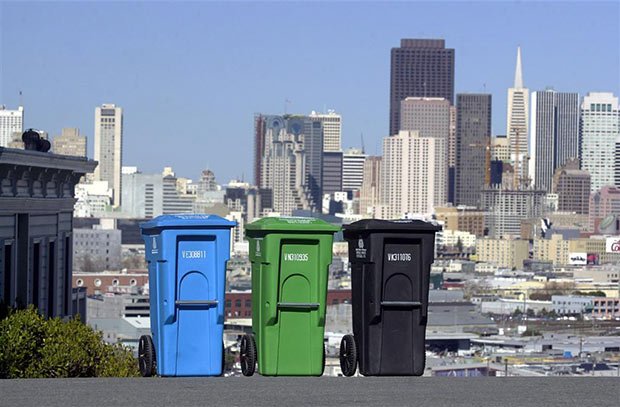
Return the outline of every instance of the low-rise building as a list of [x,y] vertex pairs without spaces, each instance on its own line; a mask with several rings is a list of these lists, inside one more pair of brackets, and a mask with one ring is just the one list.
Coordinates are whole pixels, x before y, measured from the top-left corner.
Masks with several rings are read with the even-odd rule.
[[476,252],[478,261],[492,263],[500,267],[514,268],[518,269],[523,267],[523,261],[529,258],[529,242],[525,240],[513,239],[503,239],[483,238],[476,241]]
[[94,225],[92,229],[74,229],[74,247],[73,266],[76,271],[92,272],[105,271],[113,271],[120,270],[121,266],[121,250],[122,232],[116,228],[116,224],[114,219],[101,219],[100,225]]
[[475,236],[484,236],[484,212],[475,207],[461,206],[456,207],[439,207],[435,208],[435,213],[437,220],[444,223],[444,230],[467,232]]
[[581,315],[591,310],[593,303],[593,297],[568,295],[553,295],[551,299],[553,304],[553,310],[556,314],[563,315]]
[[97,163],[82,157],[70,157],[48,153],[39,135],[33,131],[28,131],[23,135],[26,150],[13,149],[0,147],[0,302],[9,305],[32,305],[44,315],[50,317],[70,316],[74,314],[74,296],[78,301],[81,294],[73,292],[71,286],[73,246],[72,224],[73,220],[74,188],[84,174],[93,171]]
[[476,235],[470,233],[465,231],[453,230],[446,229],[442,231],[441,237],[443,238],[441,243],[443,246],[456,247],[460,244],[464,248],[472,248],[476,246]]
[[605,297],[594,297],[592,307],[592,316],[600,318],[620,318],[620,298],[616,297],[615,298]]

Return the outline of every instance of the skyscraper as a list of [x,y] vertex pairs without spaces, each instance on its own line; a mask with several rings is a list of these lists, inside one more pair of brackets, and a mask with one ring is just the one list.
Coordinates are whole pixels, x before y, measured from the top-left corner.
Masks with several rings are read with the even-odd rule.
[[615,186],[616,150],[616,143],[620,136],[620,112],[618,104],[618,98],[611,93],[589,93],[583,100],[581,107],[581,168],[588,171],[591,176],[591,191],[595,192],[606,186]]
[[511,157],[517,178],[525,178],[526,173],[526,158],[528,155],[528,127],[529,105],[529,90],[524,87],[523,81],[521,55],[521,50],[518,46],[514,83],[513,87],[508,89],[507,120],[507,133],[510,143]]
[[363,215],[371,214],[372,209],[380,204],[380,189],[382,156],[370,156],[365,159],[364,166],[363,180],[360,192],[360,214]]
[[121,172],[122,164],[123,113],[121,108],[113,104],[105,104],[95,109],[95,134],[94,159],[99,163],[95,171],[94,176],[96,181],[107,181],[113,191],[113,206],[118,208],[121,204],[122,190]]
[[552,192],[558,195],[558,211],[565,212],[572,212],[584,215],[588,215],[589,211],[589,204],[591,176],[587,171],[579,169],[579,162],[577,158],[566,162],[565,165],[557,169],[553,177],[552,186]]
[[341,116],[333,110],[328,110],[328,112],[323,114],[312,111],[308,117],[313,121],[318,121],[322,123],[323,129],[323,150],[327,152],[341,151]]
[[490,164],[490,156],[487,158],[487,148],[490,148],[491,138],[491,126],[492,98],[490,94],[457,94],[456,166],[456,185],[455,204],[480,207],[481,191],[484,186],[488,170],[486,166]]
[[363,175],[364,163],[367,156],[359,149],[352,148],[343,153],[342,182],[342,191],[352,191],[359,190],[361,187],[363,179]]
[[332,193],[343,191],[342,185],[343,157],[343,153],[340,151],[324,151],[323,156],[323,180],[322,184],[323,194],[334,194]]
[[0,105],[0,147],[7,147],[13,138],[13,133],[22,133],[23,131],[24,108],[20,106],[15,110],[6,109],[5,105]]
[[383,158],[381,172],[381,203],[384,208],[381,214],[383,218],[401,218],[408,213],[417,214],[432,214],[435,206],[443,206],[446,202],[446,189],[447,169],[445,153],[447,138],[421,137],[417,131],[400,131],[398,135],[385,137],[383,144]]
[[529,176],[537,189],[544,189],[550,193],[554,172],[559,168],[564,166],[569,159],[578,159],[579,155],[579,97],[577,93],[564,93],[551,90],[546,90],[541,92],[533,92],[531,100],[531,122],[530,131],[531,135],[530,144]]
[[442,97],[454,104],[454,49],[446,49],[444,39],[402,39],[400,47],[392,48],[391,53],[390,104],[390,135],[398,134],[400,127],[400,102],[408,97]]
[[420,137],[429,137],[444,138],[449,141],[451,112],[450,102],[443,98],[408,97],[401,101],[400,122],[400,130],[411,131],[419,131]]
[[322,201],[323,161],[323,133],[321,121],[313,121],[305,116],[292,115],[276,116],[272,115],[266,116],[260,115],[255,117],[255,168],[258,172],[255,177],[261,190],[261,201],[264,212],[276,212],[285,215],[291,215],[292,211],[300,209],[316,211],[320,210]]
[[87,153],[87,141],[85,136],[81,136],[78,128],[63,128],[60,135],[55,137],[52,141],[52,152],[57,154],[82,157],[86,157]]

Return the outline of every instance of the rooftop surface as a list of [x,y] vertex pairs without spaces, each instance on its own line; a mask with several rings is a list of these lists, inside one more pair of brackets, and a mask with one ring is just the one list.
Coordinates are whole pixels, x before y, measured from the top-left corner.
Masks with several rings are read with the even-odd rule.
[[620,399],[620,377],[608,378],[561,378],[553,377],[531,378],[467,378],[411,377],[299,378],[281,377],[275,378],[256,376],[249,378],[198,378],[68,379],[0,380],[0,404],[8,406],[82,406],[86,405],[148,407],[161,405],[188,406],[210,405],[227,406],[342,406],[365,405],[388,406],[506,406],[617,406]]

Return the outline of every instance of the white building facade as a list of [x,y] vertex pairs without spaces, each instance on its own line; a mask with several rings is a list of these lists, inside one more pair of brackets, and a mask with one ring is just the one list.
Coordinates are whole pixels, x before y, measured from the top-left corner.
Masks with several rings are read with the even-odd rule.
[[337,114],[334,110],[328,110],[328,113],[318,113],[314,111],[308,116],[311,121],[320,121],[323,125],[323,151],[337,152],[341,151],[341,115]]
[[13,133],[22,133],[23,131],[24,108],[20,105],[16,110],[7,109],[4,105],[0,105],[0,147],[8,147],[13,138]]
[[400,131],[398,135],[383,138],[383,156],[381,172],[381,197],[382,205],[381,216],[387,218],[402,218],[411,214],[417,214],[428,215],[433,213],[435,206],[441,206],[446,203],[447,195],[447,138],[421,137],[417,131]]
[[620,140],[620,112],[618,104],[618,98],[611,93],[589,93],[583,100],[581,107],[581,127],[582,131],[581,168],[588,171],[591,176],[591,191],[595,192],[606,186],[620,186],[616,182],[615,173],[620,160],[616,154],[616,147]]
[[521,55],[521,50],[518,46],[514,83],[513,87],[508,89],[507,118],[507,134],[510,144],[511,158],[513,165],[520,176],[525,176],[527,168],[526,161],[528,154],[528,141],[529,105],[529,89],[525,88],[523,82]]
[[95,109],[95,134],[94,159],[99,163],[94,174],[96,181],[107,181],[113,190],[113,207],[120,207],[122,194],[122,179],[121,175],[122,159],[123,114],[122,108],[118,107],[113,104],[105,104]]

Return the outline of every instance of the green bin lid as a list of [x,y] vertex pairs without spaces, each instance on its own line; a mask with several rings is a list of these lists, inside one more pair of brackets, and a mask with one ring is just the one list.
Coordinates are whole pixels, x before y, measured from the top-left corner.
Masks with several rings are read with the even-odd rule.
[[322,220],[317,218],[303,217],[265,217],[246,225],[246,229],[250,231],[289,231],[293,232],[297,231],[326,232],[333,233],[338,232],[340,228]]

